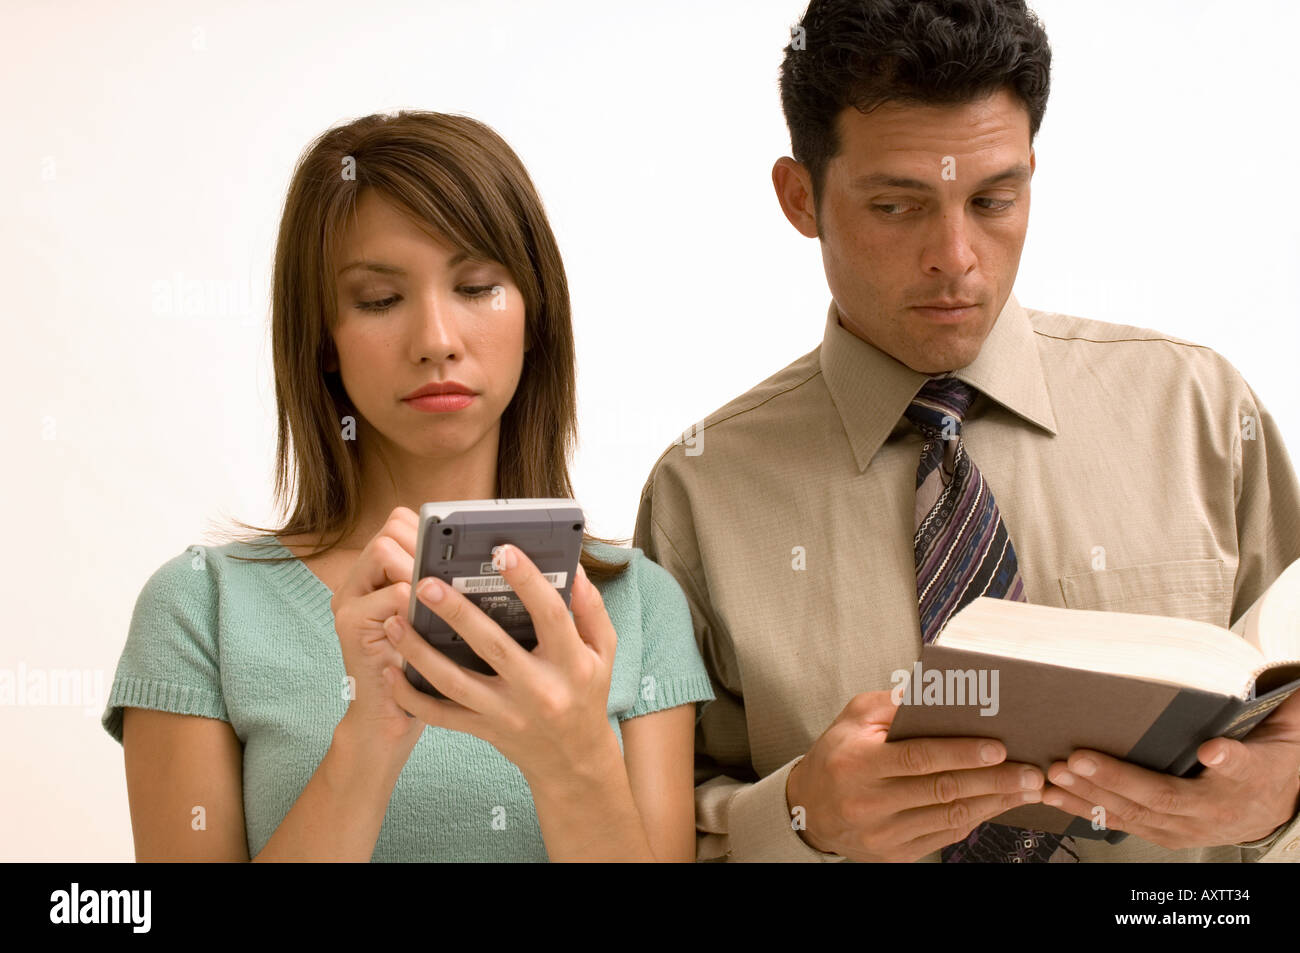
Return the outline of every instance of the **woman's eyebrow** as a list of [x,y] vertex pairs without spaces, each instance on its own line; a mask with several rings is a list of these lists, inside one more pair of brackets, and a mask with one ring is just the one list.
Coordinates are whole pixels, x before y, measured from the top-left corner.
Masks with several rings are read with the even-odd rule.
[[[339,276],[352,269],[359,269],[376,273],[404,277],[408,274],[406,270],[391,264],[370,260],[357,260],[346,265],[337,272]],[[447,263],[447,267],[453,267],[465,261],[471,261],[487,264],[491,263],[488,259],[462,250],[450,258]]]
[[338,275],[341,275],[350,270],[357,269],[379,273],[402,276],[406,276],[406,271],[396,266],[380,262],[365,260],[360,260],[349,263],[339,270]]

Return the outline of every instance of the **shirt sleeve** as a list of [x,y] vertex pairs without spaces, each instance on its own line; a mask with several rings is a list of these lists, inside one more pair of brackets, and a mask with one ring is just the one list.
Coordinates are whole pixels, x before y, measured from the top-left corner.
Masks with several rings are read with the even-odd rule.
[[[689,503],[677,487],[657,486],[653,472],[643,491],[632,543],[677,580],[687,603],[696,641],[716,699],[705,707],[697,721],[696,744],[695,794],[698,861],[829,861],[843,858],[815,850],[804,842],[793,825],[786,797],[786,782],[797,757],[760,780],[756,775],[749,748],[746,717],[737,663],[724,629],[718,623],[702,579],[693,531],[680,528],[688,523]],[[673,526],[672,535],[664,526]]]
[[[1235,486],[1239,560],[1231,621],[1235,622],[1291,563],[1300,557],[1300,485],[1278,426],[1255,393],[1243,380],[1238,408]],[[1283,824],[1277,831],[1260,841],[1235,845],[1244,848],[1244,860],[1262,862],[1300,862],[1300,813]]]
[[649,558],[642,556],[636,563],[637,581],[641,614],[642,654],[641,675],[635,704],[619,720],[624,721],[642,715],[683,705],[703,701],[706,707],[715,697],[694,639],[690,610],[680,587],[673,576]]
[[1239,561],[1235,583],[1232,619],[1234,623],[1291,563],[1300,557],[1300,485],[1277,424],[1250,387],[1243,382],[1236,432],[1235,477],[1234,482]]
[[207,551],[197,546],[163,564],[146,582],[135,603],[126,642],[116,672],[101,724],[116,741],[122,742],[122,710],[126,707],[145,708],[229,721],[220,682],[218,643],[216,635],[216,586]]

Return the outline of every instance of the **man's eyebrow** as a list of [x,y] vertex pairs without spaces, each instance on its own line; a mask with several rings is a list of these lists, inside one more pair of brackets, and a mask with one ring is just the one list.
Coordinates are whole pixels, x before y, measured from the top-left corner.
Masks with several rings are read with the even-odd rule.
[[[934,186],[921,180],[890,175],[886,173],[876,173],[861,176],[853,180],[852,186],[859,189],[868,189],[882,186],[928,192],[935,192]],[[1016,180],[1022,181],[1029,178],[1031,170],[1027,164],[1019,163],[1013,166],[987,177],[976,184],[975,189],[980,190],[1002,182]]]
[[[339,276],[352,269],[360,269],[380,274],[405,277],[407,273],[404,269],[387,263],[369,260],[358,260],[349,263],[338,271]],[[486,261],[465,251],[460,251],[448,260],[447,267],[453,267],[467,260],[480,261]]]

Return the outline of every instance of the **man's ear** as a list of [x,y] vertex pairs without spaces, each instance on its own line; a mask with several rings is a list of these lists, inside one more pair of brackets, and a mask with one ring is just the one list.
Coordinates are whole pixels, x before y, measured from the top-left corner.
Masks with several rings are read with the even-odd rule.
[[810,174],[804,165],[787,156],[777,160],[772,169],[772,181],[783,212],[792,225],[805,237],[814,238],[819,237]]

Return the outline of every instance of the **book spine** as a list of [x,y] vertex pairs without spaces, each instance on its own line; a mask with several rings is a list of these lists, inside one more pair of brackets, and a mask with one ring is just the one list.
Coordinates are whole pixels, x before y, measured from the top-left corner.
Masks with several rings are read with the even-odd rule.
[[1300,688],[1300,681],[1294,681],[1253,700],[1230,698],[1216,718],[1207,723],[1204,730],[1197,735],[1195,740],[1170,763],[1166,773],[1181,777],[1190,777],[1199,774],[1203,768],[1197,756],[1197,751],[1204,742],[1217,737],[1226,737],[1236,740],[1243,738],[1261,721],[1288,697]]

